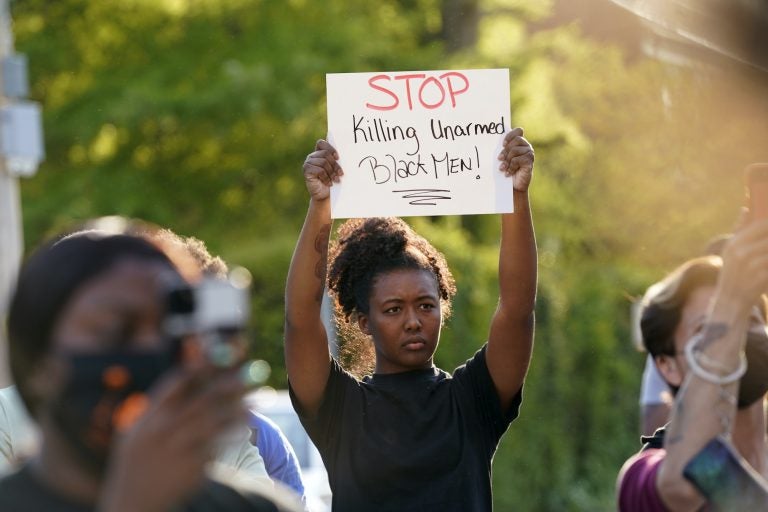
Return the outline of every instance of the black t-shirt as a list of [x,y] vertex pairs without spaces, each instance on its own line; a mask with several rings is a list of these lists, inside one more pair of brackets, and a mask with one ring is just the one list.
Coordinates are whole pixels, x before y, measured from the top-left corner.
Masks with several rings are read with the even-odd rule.
[[487,367],[484,347],[464,365],[456,369],[453,376],[436,368],[385,375],[376,374],[359,381],[342,369],[334,359],[321,407],[316,417],[310,418],[303,414],[293,394],[292,399],[307,432],[320,451],[329,475],[334,512],[431,512],[479,512],[492,510],[491,481],[491,461],[501,437],[518,414],[522,395],[520,390],[508,410],[503,412]]
[[[19,470],[0,479],[0,511],[6,512],[92,512],[96,509],[92,505],[74,502],[44,485],[32,472],[29,466],[24,466]],[[172,512],[281,512],[289,509],[279,508],[271,499],[255,494],[242,492],[209,479],[200,491],[184,505],[175,508]]]

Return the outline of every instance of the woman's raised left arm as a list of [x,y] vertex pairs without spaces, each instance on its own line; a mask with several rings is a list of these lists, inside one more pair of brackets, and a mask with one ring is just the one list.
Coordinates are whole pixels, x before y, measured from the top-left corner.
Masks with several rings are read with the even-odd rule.
[[499,260],[499,302],[491,322],[486,358],[489,371],[499,396],[502,408],[506,409],[520,389],[526,376],[532,352],[534,327],[534,311],[537,283],[537,250],[529,203],[528,190],[531,182],[534,162],[533,148],[523,136],[523,128],[514,128],[505,137],[503,149],[499,157],[501,161],[500,170],[513,179],[513,188],[515,212],[502,215],[502,223]]

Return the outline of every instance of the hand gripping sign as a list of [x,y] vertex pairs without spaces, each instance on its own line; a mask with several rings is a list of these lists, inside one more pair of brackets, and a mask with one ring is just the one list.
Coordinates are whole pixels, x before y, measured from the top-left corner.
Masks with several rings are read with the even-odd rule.
[[497,169],[504,135],[510,128],[509,73],[507,69],[470,70],[327,74],[328,139],[339,152],[341,166],[346,174],[331,189],[332,218],[507,213],[513,211],[512,181]]

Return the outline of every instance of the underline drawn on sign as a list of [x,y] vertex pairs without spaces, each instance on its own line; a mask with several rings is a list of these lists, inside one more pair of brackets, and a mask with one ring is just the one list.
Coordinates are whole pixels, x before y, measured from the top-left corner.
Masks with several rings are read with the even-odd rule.
[[436,195],[440,193],[450,193],[450,189],[410,189],[406,190],[393,190],[392,193],[407,193],[401,197],[404,199],[412,199],[408,204],[422,206],[435,206],[437,200],[444,200],[451,199],[451,196],[447,195]]

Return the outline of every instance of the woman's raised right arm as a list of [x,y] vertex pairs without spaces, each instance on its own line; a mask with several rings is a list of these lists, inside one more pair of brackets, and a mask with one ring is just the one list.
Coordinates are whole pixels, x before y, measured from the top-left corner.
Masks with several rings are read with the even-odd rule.
[[[698,339],[688,341],[686,356],[688,363],[687,376],[676,398],[664,442],[666,456],[657,474],[657,487],[664,503],[672,510],[699,510],[704,502],[703,496],[683,474],[685,466],[713,439],[720,434],[730,435],[736,414],[739,382],[723,378],[728,374],[739,376],[737,371],[744,356],[746,337],[754,305],[760,303],[759,297],[768,287],[768,221],[762,219],[747,226],[733,236],[723,251],[723,263],[712,304]],[[695,371],[690,359],[701,369]],[[701,368],[704,361],[706,368]]]
[[311,198],[304,224],[292,258],[288,274],[285,293],[285,351],[286,367],[293,392],[304,410],[310,414],[316,412],[321,402],[330,370],[331,356],[328,348],[327,335],[321,316],[321,305],[326,282],[328,245],[331,229],[330,188],[333,182],[338,182],[343,173],[338,163],[338,154],[326,140],[318,140],[314,151],[308,155],[303,166],[305,182]]

